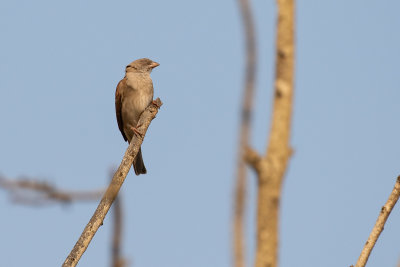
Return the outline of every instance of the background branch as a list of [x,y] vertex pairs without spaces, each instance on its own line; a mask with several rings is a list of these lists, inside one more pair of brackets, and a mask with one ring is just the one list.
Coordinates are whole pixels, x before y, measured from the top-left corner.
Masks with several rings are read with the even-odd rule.
[[245,36],[246,56],[245,82],[244,87],[241,117],[241,121],[239,143],[237,162],[235,198],[234,230],[233,228],[234,238],[234,266],[239,267],[245,267],[244,240],[244,216],[246,193],[246,168],[244,160],[244,152],[249,143],[250,129],[254,90],[256,77],[257,56],[256,55],[256,42],[254,26],[254,22],[249,0],[238,0],[240,8]]
[[256,153],[251,153],[251,149],[248,150],[247,158],[252,166],[256,166],[255,170],[258,176],[257,217],[257,244],[255,264],[256,267],[273,267],[277,266],[278,260],[278,234],[279,210],[281,195],[281,189],[283,180],[291,153],[291,149],[289,144],[291,125],[292,104],[294,73],[294,0],[277,0],[278,8],[278,15],[276,49],[276,73],[275,82],[274,103],[271,128],[265,157],[259,159]]
[[[73,202],[84,201],[96,201],[101,198],[105,190],[81,191],[68,191],[59,189],[45,181],[38,181],[32,178],[26,178],[26,177],[15,180],[0,176],[0,187],[9,192],[13,200],[19,204],[31,205],[39,205],[60,203],[65,204],[69,204]],[[113,210],[113,231],[111,241],[111,267],[122,267],[126,266],[126,262],[122,255],[122,241],[123,219],[123,210],[121,206],[121,196],[119,195],[115,200],[112,208]],[[116,169],[113,169],[110,174],[110,180],[112,179]]]
[[100,226],[101,226],[106,215],[117,195],[129,171],[134,160],[143,141],[143,139],[151,122],[155,117],[158,112],[158,108],[163,104],[158,97],[153,103],[151,103],[141,115],[138,124],[137,130],[141,133],[143,137],[138,137],[138,135],[134,135],[128,148],[126,151],[121,163],[104,195],[99,204],[95,212],[83,231],[79,239],[65,261],[62,266],[64,267],[75,266],[87,248],[90,242]]
[[11,195],[13,201],[21,204],[32,205],[41,205],[55,203],[68,203],[82,201],[91,201],[98,200],[104,192],[104,189],[101,189],[89,191],[71,191],[59,189],[45,181],[39,181],[32,179],[24,178],[15,180],[0,176],[0,187],[8,191]]
[[[122,199],[121,194],[118,194],[113,204],[112,210],[113,216],[113,232],[111,242],[111,267],[123,267],[126,265],[126,261],[122,256],[122,244],[123,216]],[[111,174],[111,180],[115,171],[114,169]]]
[[398,200],[400,195],[400,176],[398,176],[395,185],[386,203],[382,208],[375,224],[361,253],[355,266],[356,267],[364,267],[367,262],[371,252],[384,228],[384,226],[394,206]]

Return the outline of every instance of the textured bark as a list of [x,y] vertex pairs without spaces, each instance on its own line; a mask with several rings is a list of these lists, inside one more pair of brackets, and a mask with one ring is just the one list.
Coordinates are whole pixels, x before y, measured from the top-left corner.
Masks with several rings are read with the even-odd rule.
[[234,226],[233,232],[234,236],[233,248],[234,262],[235,267],[245,267],[244,238],[244,226],[246,194],[246,168],[244,160],[244,152],[249,142],[251,118],[253,103],[254,87],[255,87],[257,59],[256,54],[256,42],[253,17],[249,0],[238,0],[241,12],[245,37],[246,55],[245,81],[244,86],[243,99],[241,115],[241,121],[239,143],[237,163],[236,183],[235,194],[235,203]]
[[142,137],[135,135],[132,139],[130,145],[126,151],[121,163],[104,195],[99,204],[95,212],[72,250],[63,264],[62,267],[76,266],[98,229],[101,226],[106,215],[117,195],[127,175],[136,156],[143,141],[143,139],[151,122],[155,117],[158,112],[158,108],[163,104],[158,97],[153,103],[149,105],[141,115],[138,124],[137,130],[142,133]]
[[363,249],[355,266],[356,267],[364,267],[367,262],[371,252],[379,237],[384,228],[384,226],[394,206],[398,200],[400,195],[400,175],[396,181],[395,185],[385,205],[381,209],[380,213],[374,226],[366,243],[365,244]]
[[278,257],[279,211],[281,196],[281,189],[289,158],[291,154],[290,140],[292,105],[294,77],[294,0],[278,0],[278,13],[276,55],[276,74],[275,81],[274,102],[271,128],[265,157],[261,157],[253,150],[249,148],[246,153],[246,161],[256,170],[258,177],[258,196],[257,219],[257,244],[255,264],[256,267],[276,267],[278,264]]

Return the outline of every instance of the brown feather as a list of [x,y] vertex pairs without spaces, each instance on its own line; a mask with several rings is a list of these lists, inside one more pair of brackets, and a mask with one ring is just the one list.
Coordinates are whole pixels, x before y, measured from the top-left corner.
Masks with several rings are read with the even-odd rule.
[[126,87],[126,78],[124,78],[118,83],[115,94],[115,100],[116,116],[118,124],[119,129],[125,141],[128,141],[123,129],[124,129],[122,117],[122,111],[121,113],[122,105],[122,96],[123,88]]

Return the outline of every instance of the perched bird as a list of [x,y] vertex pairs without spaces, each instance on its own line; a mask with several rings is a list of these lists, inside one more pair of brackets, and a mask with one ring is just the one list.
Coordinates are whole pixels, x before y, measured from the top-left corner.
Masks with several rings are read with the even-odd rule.
[[[125,141],[130,142],[134,134],[135,134],[138,121],[141,114],[145,109],[153,100],[153,83],[149,73],[160,64],[158,63],[146,58],[142,58],[134,61],[126,66],[125,77],[118,83],[115,94],[115,99],[116,115],[119,129]],[[147,171],[144,164],[140,147],[140,149],[133,163],[134,170],[136,175],[142,174],[146,174]]]

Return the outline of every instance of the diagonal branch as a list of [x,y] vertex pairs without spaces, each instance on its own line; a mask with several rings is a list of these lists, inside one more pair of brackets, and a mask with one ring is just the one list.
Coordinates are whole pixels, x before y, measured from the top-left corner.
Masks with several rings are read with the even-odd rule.
[[379,237],[384,228],[384,226],[394,206],[398,200],[400,195],[400,176],[398,176],[395,185],[386,203],[382,208],[375,224],[366,243],[365,244],[356,264],[355,267],[364,267],[367,262],[371,252]]
[[105,217],[116,197],[127,175],[136,156],[143,141],[143,139],[151,122],[155,117],[158,112],[158,108],[162,105],[162,101],[158,98],[151,103],[141,115],[138,124],[137,130],[142,133],[142,137],[134,135],[128,148],[126,151],[121,163],[113,177],[111,182],[92,217],[86,226],[77,242],[65,261],[62,266],[65,267],[76,266],[98,229],[102,224]]
[[235,196],[234,233],[234,266],[239,267],[245,267],[244,242],[244,215],[246,195],[246,168],[244,160],[244,152],[249,143],[251,116],[253,104],[254,86],[255,88],[257,59],[256,54],[256,43],[254,23],[249,0],[239,0],[239,3],[244,27],[246,51],[246,60],[245,81],[241,115],[241,121],[237,165]]

